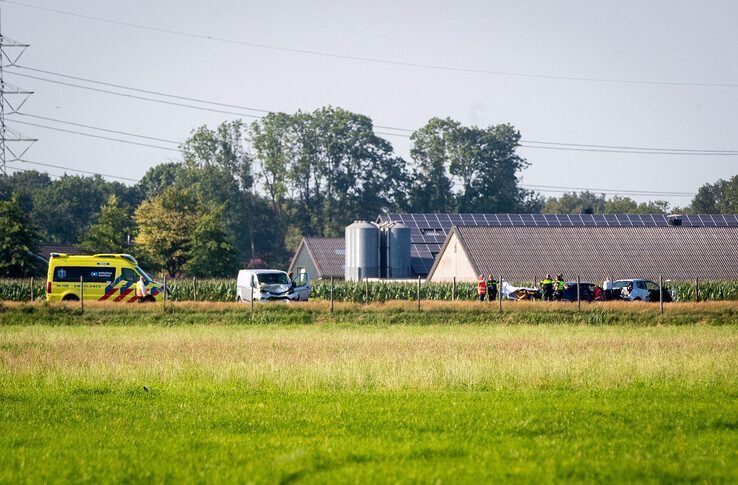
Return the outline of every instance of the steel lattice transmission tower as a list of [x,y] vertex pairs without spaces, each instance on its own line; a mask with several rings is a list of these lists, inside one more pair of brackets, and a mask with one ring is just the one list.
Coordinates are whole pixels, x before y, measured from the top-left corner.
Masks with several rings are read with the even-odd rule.
[[33,92],[6,82],[4,78],[4,72],[7,67],[15,66],[20,57],[29,45],[18,42],[3,35],[1,25],[1,15],[0,17],[0,173],[7,175],[6,163],[21,160],[32,144],[38,140],[26,136],[20,132],[7,126],[6,121],[6,115],[17,113],[21,107]]

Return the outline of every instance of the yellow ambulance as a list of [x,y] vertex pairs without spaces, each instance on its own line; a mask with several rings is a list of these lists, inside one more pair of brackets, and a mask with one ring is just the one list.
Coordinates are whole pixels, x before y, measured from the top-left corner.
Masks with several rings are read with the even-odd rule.
[[139,299],[136,295],[136,286],[142,275],[147,287],[147,295],[141,301],[159,301],[163,296],[164,286],[156,282],[139,267],[136,259],[129,255],[122,254],[70,255],[59,253],[51,253],[49,262],[46,291],[46,301],[78,301],[82,296],[85,301],[95,300],[99,301],[134,302]]

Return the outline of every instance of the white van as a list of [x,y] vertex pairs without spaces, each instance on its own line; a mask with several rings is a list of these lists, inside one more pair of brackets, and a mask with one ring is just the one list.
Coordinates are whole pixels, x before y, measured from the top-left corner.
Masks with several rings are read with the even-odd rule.
[[261,269],[249,270],[245,269],[239,271],[237,279],[237,301],[251,301],[253,295],[254,301],[308,301],[311,286],[309,276],[306,272],[301,272],[292,282],[286,272],[272,269]]

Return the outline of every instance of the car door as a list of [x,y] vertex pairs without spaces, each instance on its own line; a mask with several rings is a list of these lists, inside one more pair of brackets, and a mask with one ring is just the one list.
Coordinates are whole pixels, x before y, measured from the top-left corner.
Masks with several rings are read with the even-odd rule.
[[634,299],[640,299],[643,301],[649,301],[649,292],[645,281],[640,280],[636,280],[634,283]]
[[298,301],[308,301],[311,286],[310,283],[310,278],[308,273],[305,272],[301,273],[293,280],[295,285],[294,292],[298,294]]
[[651,301],[659,301],[659,285],[654,282],[650,281],[646,281],[646,285],[648,293],[648,300]]

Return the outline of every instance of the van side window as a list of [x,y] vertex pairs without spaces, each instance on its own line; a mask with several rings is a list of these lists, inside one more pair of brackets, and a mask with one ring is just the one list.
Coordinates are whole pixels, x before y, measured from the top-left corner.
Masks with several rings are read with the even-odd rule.
[[74,282],[79,283],[81,276],[85,283],[101,283],[112,282],[114,279],[115,268],[109,267],[89,267],[67,266],[59,266],[54,269],[53,278],[53,282]]
[[131,268],[122,268],[121,271],[121,275],[123,280],[129,282],[134,282],[138,280],[139,279],[139,275]]

